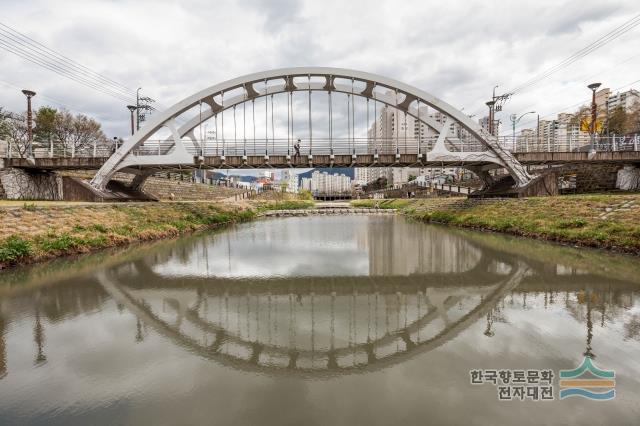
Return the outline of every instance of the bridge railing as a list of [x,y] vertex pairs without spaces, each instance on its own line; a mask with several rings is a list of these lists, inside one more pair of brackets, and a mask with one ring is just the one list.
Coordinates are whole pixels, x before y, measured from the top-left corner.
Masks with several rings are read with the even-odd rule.
[[[302,158],[311,155],[364,155],[427,154],[436,146],[437,136],[392,138],[301,138],[299,151]],[[255,156],[288,155],[292,157],[296,154],[295,145],[297,139],[253,139],[227,138],[201,141],[183,138],[183,144],[187,152],[194,156]],[[498,138],[499,145],[514,153],[533,152],[586,152],[590,150],[590,140],[582,135],[574,137],[548,139],[531,137],[530,138],[505,136]],[[113,145],[86,147],[75,150],[55,145],[46,147],[36,146],[31,150],[6,144],[0,147],[0,158],[45,158],[108,157],[112,155],[117,147]],[[623,136],[597,137],[594,147],[597,152],[640,151],[640,135]],[[166,155],[176,149],[173,141],[164,139],[146,141],[131,153],[137,156]],[[444,144],[449,151],[467,152],[476,152],[486,150],[479,142],[462,138],[449,138]]]

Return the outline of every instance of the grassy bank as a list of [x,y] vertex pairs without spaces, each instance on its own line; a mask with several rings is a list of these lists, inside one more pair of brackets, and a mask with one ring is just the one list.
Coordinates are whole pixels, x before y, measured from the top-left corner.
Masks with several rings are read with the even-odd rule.
[[124,245],[138,241],[145,241],[171,237],[187,232],[250,220],[257,214],[255,209],[241,208],[211,203],[164,203],[64,206],[36,206],[26,203],[20,208],[0,209],[0,218],[4,234],[0,239],[0,269],[11,265],[28,263],[71,254],[83,253],[99,249]]
[[378,203],[378,208],[398,208],[409,217],[423,221],[507,233],[527,237],[575,245],[610,249],[640,255],[640,194],[619,194],[572,195],[553,197],[539,197],[520,199],[488,200],[479,202],[458,198],[449,199],[377,200],[364,200],[353,203],[361,207],[373,207]]

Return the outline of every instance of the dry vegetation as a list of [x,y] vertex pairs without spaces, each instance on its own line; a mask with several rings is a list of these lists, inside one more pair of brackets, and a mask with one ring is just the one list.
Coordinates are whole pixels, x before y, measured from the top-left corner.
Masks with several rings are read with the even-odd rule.
[[410,217],[424,221],[500,232],[576,245],[611,249],[640,255],[640,194],[611,193],[607,194],[573,195],[553,197],[537,197],[521,199],[508,199],[478,202],[462,199],[384,200],[369,200],[357,201],[357,205],[363,207],[374,207],[377,202],[379,208],[399,208]]
[[102,248],[122,245],[137,241],[151,240],[169,237],[185,232],[253,219],[256,214],[255,210],[202,202],[204,203],[151,203],[131,205],[123,204],[101,205],[57,206],[44,207],[26,203],[21,208],[0,208],[0,221],[4,235],[0,238],[0,268],[19,263],[26,263],[69,254],[86,252]]

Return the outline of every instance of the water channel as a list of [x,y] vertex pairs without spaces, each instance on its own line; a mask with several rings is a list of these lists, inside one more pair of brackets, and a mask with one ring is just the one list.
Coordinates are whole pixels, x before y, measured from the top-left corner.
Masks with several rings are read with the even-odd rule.
[[[240,425],[543,424],[636,424],[640,414],[640,264],[636,258],[412,222],[401,217],[363,216],[296,217],[260,220],[226,229],[0,272],[0,424],[236,424]],[[615,396],[603,402],[579,396],[561,398],[560,371],[578,369],[586,360],[615,376],[614,384],[590,390],[599,393],[613,390]]]

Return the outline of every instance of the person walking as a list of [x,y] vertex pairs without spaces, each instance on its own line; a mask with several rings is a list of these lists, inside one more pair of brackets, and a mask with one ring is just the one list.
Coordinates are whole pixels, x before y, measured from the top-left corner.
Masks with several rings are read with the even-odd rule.
[[301,140],[299,139],[297,139],[297,141],[294,145],[294,150],[295,150],[293,159],[300,158],[300,146]]

